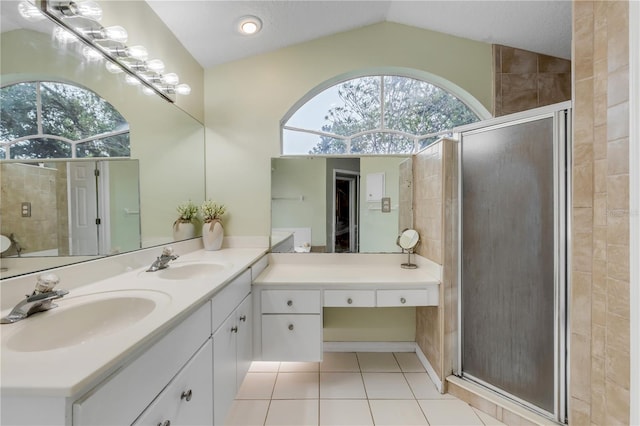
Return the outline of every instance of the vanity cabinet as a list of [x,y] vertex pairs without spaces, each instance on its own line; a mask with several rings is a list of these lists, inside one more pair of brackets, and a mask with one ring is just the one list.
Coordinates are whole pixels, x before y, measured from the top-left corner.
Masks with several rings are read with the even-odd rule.
[[213,373],[211,360],[213,355],[213,346],[210,338],[204,345],[135,422],[133,426],[143,426],[196,425],[213,424],[213,408],[211,403],[213,399],[212,381]]
[[[158,341],[106,381],[72,404],[73,424],[85,426],[100,425],[132,424],[154,400],[205,343],[209,340],[211,333],[211,303],[207,302]],[[194,419],[195,424],[208,424],[206,415],[201,419]],[[204,379],[211,381],[210,369],[203,372]],[[192,377],[185,372],[185,378]]]
[[317,290],[261,290],[262,360],[267,361],[322,361],[322,319],[321,292]]

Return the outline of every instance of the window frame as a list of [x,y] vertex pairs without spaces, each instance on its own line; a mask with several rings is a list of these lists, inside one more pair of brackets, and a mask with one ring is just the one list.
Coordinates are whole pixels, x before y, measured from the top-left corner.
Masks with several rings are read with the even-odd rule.
[[[400,155],[404,156],[413,154],[421,150],[421,141],[426,139],[452,135],[454,128],[422,135],[416,135],[398,130],[384,128],[384,119],[385,103],[381,102],[381,113],[382,117],[379,128],[361,131],[349,136],[343,136],[317,130],[307,129],[286,125],[293,115],[309,101],[326,90],[337,85],[356,79],[366,77],[379,77],[384,81],[385,76],[402,77],[422,81],[432,85],[446,92],[455,97],[466,106],[478,117],[478,121],[492,118],[491,112],[476,98],[467,91],[449,80],[428,72],[404,68],[388,67],[388,68],[345,73],[330,79],[318,85],[308,92],[290,108],[280,121],[280,155],[288,157],[301,157],[332,156],[349,157],[367,155]],[[344,141],[347,153],[341,154],[288,154],[284,152],[284,137],[285,131],[297,132],[316,135]],[[413,149],[410,153],[380,154],[370,153],[364,154],[351,152],[351,140],[361,136],[376,133],[382,133],[400,136],[414,140]],[[384,101],[384,85],[382,83],[380,97]]]

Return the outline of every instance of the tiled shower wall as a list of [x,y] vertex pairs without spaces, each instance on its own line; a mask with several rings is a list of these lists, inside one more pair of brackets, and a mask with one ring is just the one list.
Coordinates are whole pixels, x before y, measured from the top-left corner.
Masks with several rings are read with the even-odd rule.
[[629,13],[627,1],[573,1],[574,87],[573,194],[571,266],[572,280],[570,314],[570,359],[569,423],[600,425],[629,424],[630,330],[629,291],[629,182],[628,156],[629,106]]
[[457,212],[456,193],[455,141],[447,139],[442,139],[414,156],[413,170],[414,188],[414,227],[422,237],[417,253],[443,266],[443,272],[439,303],[437,307],[418,307],[416,313],[416,341],[442,381],[453,369],[452,363],[456,331],[457,293],[455,289],[457,239],[455,233],[457,228],[454,221]]
[[[6,163],[1,166],[1,196],[0,210],[2,218],[0,233],[7,236],[13,234],[18,243],[23,247],[25,253],[58,248],[58,212],[56,196],[56,187],[57,173],[55,169],[15,163]],[[21,217],[21,206],[21,202],[31,202],[31,217]],[[16,252],[13,247],[6,254],[15,256]]]
[[494,69],[494,113],[495,117],[565,101],[571,100],[571,61],[511,47],[498,45],[493,45]]

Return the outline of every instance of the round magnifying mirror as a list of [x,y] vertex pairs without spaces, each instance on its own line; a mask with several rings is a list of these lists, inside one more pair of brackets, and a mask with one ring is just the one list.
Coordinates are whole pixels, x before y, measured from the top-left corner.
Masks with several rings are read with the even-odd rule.
[[7,237],[4,235],[0,235],[0,252],[3,252],[9,249],[11,245],[11,240]]
[[397,240],[397,245],[406,250],[411,250],[418,244],[419,240],[419,235],[417,231],[413,229],[405,229],[399,236]]

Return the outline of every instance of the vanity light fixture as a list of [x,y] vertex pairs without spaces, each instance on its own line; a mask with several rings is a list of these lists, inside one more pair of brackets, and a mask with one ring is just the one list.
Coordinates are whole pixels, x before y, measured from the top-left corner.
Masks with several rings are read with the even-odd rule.
[[19,6],[21,13],[27,20],[39,14],[52,20],[59,26],[55,31],[54,36],[56,40],[64,42],[73,41],[80,41],[86,45],[82,50],[85,57],[89,60],[106,59],[106,69],[112,73],[125,73],[125,83],[132,85],[142,85],[146,92],[155,93],[170,102],[174,102],[173,94],[188,95],[191,91],[190,86],[183,83],[179,85],[179,76],[175,73],[164,73],[165,66],[163,61],[156,59],[148,60],[148,50],[142,45],[127,46],[125,43],[128,38],[127,30],[120,26],[112,26],[104,27],[99,22],[102,18],[102,10],[97,2],[89,0],[40,0],[30,1],[24,0]]
[[262,22],[259,18],[255,16],[250,15],[240,18],[238,25],[238,30],[241,34],[246,35],[253,35],[257,33],[261,30],[262,26]]

